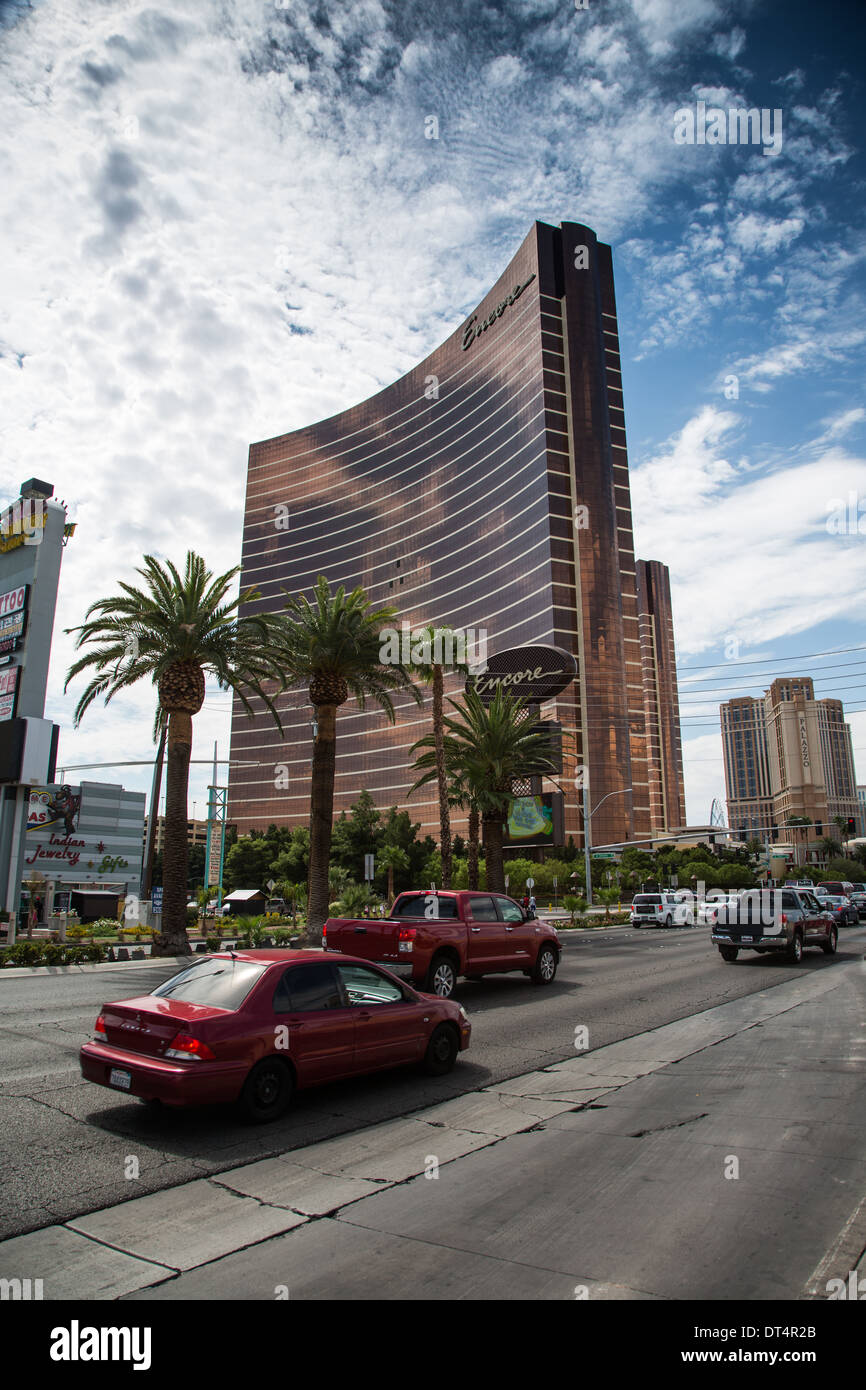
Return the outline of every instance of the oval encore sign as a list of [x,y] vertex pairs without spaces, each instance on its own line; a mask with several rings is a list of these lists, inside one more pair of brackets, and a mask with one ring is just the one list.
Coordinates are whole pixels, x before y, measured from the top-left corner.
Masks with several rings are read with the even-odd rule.
[[577,671],[576,659],[570,652],[542,643],[505,650],[490,657],[486,670],[470,676],[466,683],[466,690],[474,689],[483,702],[490,702],[501,688],[520,698],[536,702],[548,699],[562,692],[575,678]]

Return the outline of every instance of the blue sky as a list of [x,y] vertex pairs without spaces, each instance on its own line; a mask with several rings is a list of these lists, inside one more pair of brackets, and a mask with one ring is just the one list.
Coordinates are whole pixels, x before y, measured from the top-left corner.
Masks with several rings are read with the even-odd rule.
[[[196,0],[168,5],[69,0],[67,4],[0,2],[0,117],[5,132],[0,215],[0,501],[32,474],[51,480],[79,527],[64,557],[48,712],[62,724],[62,763],[150,756],[151,695],[145,690],[92,711],[74,734],[62,682],[73,648],[63,632],[149,552],[180,558],[191,545],[222,570],[239,560],[247,445],[350,406],[408,369],[456,328],[506,264],[534,220],[583,220],[614,247],[637,552],[671,566],[681,684],[689,820],[702,823],[723,786],[717,703],[733,693],[759,693],[776,674],[823,674],[817,692],[846,700],[862,782],[866,779],[865,654],[812,655],[866,646],[862,616],[866,571],[866,402],[864,398],[864,16],[860,3],[744,0],[589,0],[585,11],[561,0],[301,4],[293,0]],[[675,143],[674,113],[698,104],[782,111],[782,147]],[[208,757],[215,737],[227,753],[229,697],[214,689],[197,724],[195,757]],[[828,527],[835,501],[853,493],[863,530]],[[145,769],[83,774],[145,787]],[[198,768],[190,792],[201,813],[208,772]],[[429,115],[438,118],[439,139],[424,138]]]

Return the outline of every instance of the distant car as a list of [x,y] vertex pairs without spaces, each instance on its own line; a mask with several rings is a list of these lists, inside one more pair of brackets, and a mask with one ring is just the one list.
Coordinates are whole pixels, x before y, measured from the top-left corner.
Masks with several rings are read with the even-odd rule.
[[866,891],[859,893],[854,893],[851,898],[851,903],[858,909],[858,919],[862,920],[866,919]]
[[841,896],[846,895],[853,890],[853,885],[847,881],[825,881],[815,886],[815,891],[820,895]]
[[717,922],[720,910],[732,904],[736,906],[737,894],[727,894],[723,899],[707,900],[700,904],[698,911],[698,925],[713,925]]
[[146,995],[104,1005],[95,1024],[93,1040],[80,1047],[80,1061],[83,1078],[112,1090],[173,1106],[236,1101],[251,1122],[275,1121],[287,1109],[295,1090],[412,1063],[421,1063],[430,1075],[450,1072],[459,1053],[470,1045],[471,1025],[463,1008],[454,1001],[423,994],[378,965],[348,955],[333,961],[314,951],[289,952],[278,950],[250,950],[205,956]]
[[822,895],[821,902],[823,909],[832,913],[838,926],[855,926],[859,924],[859,911],[857,907],[846,895]]
[[675,924],[680,925],[694,926],[695,922],[694,905],[694,895],[688,890],[674,891],[674,897],[677,904],[675,915]]
[[291,909],[285,898],[272,898],[267,901],[265,909],[266,913],[270,914],[274,913],[283,916],[290,914]]

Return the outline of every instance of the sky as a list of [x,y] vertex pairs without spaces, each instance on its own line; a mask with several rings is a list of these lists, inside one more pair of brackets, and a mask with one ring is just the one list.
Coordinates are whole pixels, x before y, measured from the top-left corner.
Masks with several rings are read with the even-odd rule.
[[[191,546],[218,572],[239,564],[248,445],[348,408],[400,376],[458,328],[513,255],[534,221],[582,221],[613,246],[637,555],[671,567],[689,823],[707,823],[713,797],[724,798],[718,701],[763,691],[777,675],[814,675],[817,695],[842,698],[852,727],[858,780],[866,782],[866,429],[864,275],[864,6],[852,0],[500,0],[388,0],[194,0],[152,5],[111,0],[0,0],[0,503],[32,475],[50,481],[78,527],[63,558],[46,714],[61,725],[59,766],[152,758],[153,691],[145,685],[71,723],[80,683],[62,693],[75,642],[63,629],[81,622],[89,603],[132,581],[144,553],[181,562]],[[210,685],[195,731],[189,814],[203,815],[214,739],[227,757],[231,698]],[[743,108],[767,113],[762,143],[680,142],[689,113]],[[147,789],[149,768],[116,766],[67,774]]]

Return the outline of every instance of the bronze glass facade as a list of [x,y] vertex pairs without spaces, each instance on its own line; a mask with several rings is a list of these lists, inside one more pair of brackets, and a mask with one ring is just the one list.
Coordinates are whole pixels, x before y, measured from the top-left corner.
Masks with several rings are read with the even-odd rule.
[[[611,253],[585,225],[536,223],[496,285],[444,344],[396,383],[342,414],[250,447],[241,581],[262,591],[261,609],[282,606],[284,590],[307,593],[322,572],[332,584],[362,585],[376,606],[391,602],[411,629],[436,623],[485,634],[488,654],[525,643],[549,643],[575,653],[579,674],[572,686],[541,711],[564,725],[565,831],[581,839],[579,768],[587,768],[592,806],[607,798],[592,822],[595,844],[645,836],[652,831],[644,691],[621,377]],[[300,824],[308,819],[312,708],[302,690],[279,698],[286,731],[282,739],[263,712],[250,720],[235,703],[228,815],[241,834],[269,823]],[[413,779],[408,748],[429,726],[429,697],[423,708],[400,700],[395,727],[374,709],[361,713],[351,701],[338,713],[335,801],[339,813],[366,787],[381,807],[404,804]],[[435,794],[427,789],[408,803],[424,833],[439,834]],[[445,691],[458,693],[463,681],[449,675]]]
[[653,831],[657,833],[686,825],[685,803],[678,693],[669,574],[668,568],[659,562],[638,560],[636,565],[643,687],[647,740],[650,813]]

